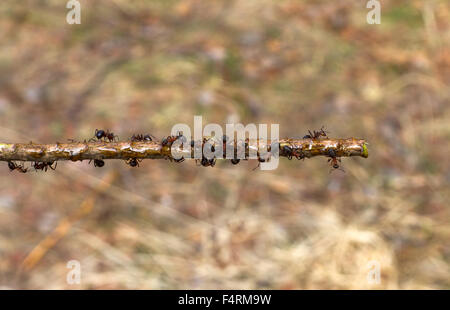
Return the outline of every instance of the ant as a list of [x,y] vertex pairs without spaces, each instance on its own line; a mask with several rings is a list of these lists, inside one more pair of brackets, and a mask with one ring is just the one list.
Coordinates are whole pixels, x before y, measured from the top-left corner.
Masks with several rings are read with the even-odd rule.
[[200,165],[205,166],[203,167],[207,167],[209,166],[214,167],[216,162],[216,159],[215,158],[209,159],[205,158],[207,157],[202,157],[201,162],[200,160]]
[[[328,160],[328,161],[333,169],[339,169],[345,172],[342,168],[340,168],[341,159],[336,156],[336,153],[334,149],[328,149],[328,156],[330,157]],[[331,170],[330,171],[331,173]]]
[[[182,139],[180,140],[184,143],[186,143],[187,140],[185,136],[183,136],[179,131],[177,136],[169,136],[163,139],[162,141],[162,145],[163,147],[168,145],[172,145],[177,139]],[[191,144],[192,146],[192,142],[191,140]]]
[[[53,170],[56,170],[57,162],[56,162],[50,161],[52,162],[34,162],[33,166],[37,172],[37,170],[40,170],[45,171],[45,173],[48,169],[49,168]],[[55,165],[53,168],[53,164],[55,163]]]
[[8,161],[8,166],[11,172],[15,170],[16,170],[22,173],[26,173],[28,170],[28,168],[24,168],[24,166],[22,165],[18,165],[15,163],[11,161]]
[[233,165],[237,165],[240,161],[241,160],[237,158],[233,158],[232,160],[231,158],[231,162]]
[[143,161],[141,160],[143,159],[132,158],[128,158],[130,159],[126,160],[126,163],[132,167],[139,167],[139,162]]
[[[234,152],[234,156],[231,160],[231,163],[234,165],[238,165],[241,160],[238,156],[239,154],[239,157],[246,154],[242,154],[242,150],[235,149]],[[244,158],[243,158],[242,160],[249,160]]]
[[134,135],[131,137],[131,141],[133,142],[142,141],[153,141],[151,135],[147,134],[146,135],[138,134],[139,135]]
[[110,143],[111,142],[117,141],[115,140],[118,139],[118,136],[114,135],[114,133],[107,130],[105,131],[101,129],[100,130],[96,129],[95,131],[94,138],[92,138],[88,141],[95,141],[95,137],[96,138],[99,140],[104,140],[108,139]]
[[300,150],[298,154],[297,152],[294,156],[299,160],[304,159],[306,157]]
[[266,154],[261,155],[259,151],[257,153],[257,158],[258,164],[253,170],[253,171],[260,167],[261,163],[268,162],[270,161],[272,155],[271,150],[272,146],[270,146],[267,152],[264,153]]
[[[235,165],[239,164],[240,160],[238,157],[237,159],[238,153],[237,147],[236,149],[234,145],[233,146],[234,152],[234,156],[231,160],[231,162],[234,166]],[[224,134],[223,139],[224,144],[228,143],[229,138],[225,135]],[[226,147],[224,147],[224,151],[226,151]],[[234,143],[233,139],[232,142]]]
[[304,136],[303,139],[311,139],[315,140],[318,139],[323,136],[323,137],[328,138],[327,133],[328,132],[324,130],[324,126],[323,125],[319,131],[313,130],[313,132],[312,133],[309,129],[308,132],[309,134]]
[[282,149],[284,155],[285,154],[289,160],[291,160],[294,154],[294,153],[293,149],[289,146],[284,145]]
[[[229,138],[227,135],[223,135],[222,140],[223,144],[222,147],[222,151],[224,155],[226,155],[228,146],[234,150],[234,159],[232,159],[232,163],[233,161],[236,162],[232,164],[236,164],[239,163],[239,159],[238,161],[236,157],[237,153],[237,148],[239,148],[239,147],[236,143],[235,139],[234,138],[230,139]],[[214,152],[214,149],[213,150]]]
[[[99,159],[94,159],[94,167],[102,167],[106,164],[105,163],[103,160]],[[92,159],[89,161],[89,165],[91,163]]]

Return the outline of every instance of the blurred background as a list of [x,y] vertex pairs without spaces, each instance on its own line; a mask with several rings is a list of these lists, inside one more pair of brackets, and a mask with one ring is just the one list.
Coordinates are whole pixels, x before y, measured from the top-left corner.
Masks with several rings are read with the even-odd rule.
[[[126,0],[81,0],[81,25],[66,24],[66,0],[2,0],[0,6],[0,142],[50,142],[92,138],[95,128],[111,129],[122,140],[139,133],[150,133],[160,138],[167,136],[175,123],[193,124],[193,115],[202,115],[204,123],[279,123],[281,137],[301,137],[309,130],[325,126],[331,137],[368,139],[370,158],[343,158],[344,171],[331,171],[325,157],[302,161],[281,159],[278,169],[271,171],[252,170],[258,164],[251,160],[235,166],[221,161],[213,168],[197,167],[192,160],[179,164],[161,160],[146,160],[137,168],[131,168],[122,161],[108,161],[101,170],[85,162],[60,162],[55,172],[10,173],[4,162],[0,179],[0,289],[308,289],[450,289],[449,141],[450,137],[450,6],[447,0],[381,1],[381,25],[366,23],[367,1],[225,0],[221,1],[175,0],[134,1]],[[66,281],[70,259],[81,263],[81,282],[72,286]],[[380,266],[380,284],[366,280],[374,261]]]

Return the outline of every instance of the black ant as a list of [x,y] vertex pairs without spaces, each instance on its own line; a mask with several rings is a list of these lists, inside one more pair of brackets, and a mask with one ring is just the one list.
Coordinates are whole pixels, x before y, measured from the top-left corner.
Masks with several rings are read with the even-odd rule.
[[339,169],[345,172],[342,168],[340,168],[341,159],[336,156],[337,155],[334,149],[328,149],[328,156],[330,157],[328,160],[328,161],[333,169]]
[[[106,164],[105,163],[103,160],[99,159],[94,159],[94,167],[102,167]],[[89,161],[89,165],[91,163],[92,159]]]
[[214,167],[216,162],[216,160],[217,159],[213,158],[209,160],[209,166]]
[[285,154],[289,160],[291,160],[293,156],[294,152],[292,148],[289,146],[284,145],[282,149],[284,155]]
[[146,135],[138,134],[139,135],[134,135],[131,137],[131,141],[133,142],[142,141],[153,141],[151,135],[147,134]]
[[28,170],[28,168],[24,168],[24,166],[22,165],[18,165],[15,163],[11,161],[9,161],[8,164],[8,166],[11,172],[15,170],[16,170],[22,173],[26,173]]
[[[55,170],[57,165],[57,162],[50,161],[52,162],[35,162],[33,165],[34,169],[37,171],[37,170],[41,170],[46,172],[48,169],[49,168],[53,170]],[[53,165],[55,162],[55,166],[53,168]]]
[[216,159],[215,158],[209,159],[205,158],[207,157],[202,157],[201,162],[200,160],[200,165],[205,166],[203,167],[207,167],[209,166],[214,167],[216,162]]
[[319,131],[313,130],[313,132],[312,133],[309,129],[308,132],[309,134],[304,136],[303,139],[311,139],[315,140],[318,139],[323,136],[323,137],[328,138],[327,133],[328,132],[324,130],[324,126],[323,125]]
[[96,129],[95,132],[94,138],[90,139],[90,141],[94,141],[96,137],[99,140],[104,140],[108,139],[110,143],[116,141],[117,138],[118,140],[118,136],[114,135],[114,133],[109,131],[110,130],[103,131],[105,130],[100,130]]
[[[238,154],[241,155],[243,155],[242,152],[239,152],[238,149],[235,148],[234,151],[234,156],[231,160],[231,163],[234,165],[240,164],[239,163],[241,159],[239,157],[238,159]],[[244,159],[242,160],[246,160],[248,159]],[[238,147],[239,149],[239,146]]]
[[306,157],[300,150],[300,152],[295,154],[295,157],[299,160],[304,159]]
[[[238,153],[237,149],[234,149],[234,157],[231,159],[231,163],[234,165],[235,165],[239,164],[240,160],[241,159],[237,158]],[[225,134],[223,137],[223,141],[225,145],[228,141],[228,138]],[[225,153],[226,149],[224,146],[224,151]],[[234,146],[232,147],[234,148]]]
[[237,165],[240,161],[241,160],[237,158],[233,158],[232,160],[231,158],[231,162],[233,165]]
[[127,160],[126,159],[126,163],[132,167],[139,167],[139,162],[143,161],[141,160],[143,159],[131,158]]

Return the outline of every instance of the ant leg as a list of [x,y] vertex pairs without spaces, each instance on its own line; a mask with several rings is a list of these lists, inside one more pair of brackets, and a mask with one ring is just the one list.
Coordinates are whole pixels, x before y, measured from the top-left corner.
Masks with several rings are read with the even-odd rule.
[[260,167],[261,162],[258,161],[258,165],[254,168],[251,170],[254,171],[258,168]]
[[56,165],[53,167],[53,164],[48,166],[53,170],[56,170],[57,164],[57,160],[54,164]]

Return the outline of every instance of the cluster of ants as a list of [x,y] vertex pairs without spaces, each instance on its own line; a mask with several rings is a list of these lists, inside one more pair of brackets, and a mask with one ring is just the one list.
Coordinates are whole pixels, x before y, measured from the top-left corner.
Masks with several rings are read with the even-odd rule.
[[[95,141],[112,142],[118,141],[118,136],[108,130],[96,129],[93,138],[89,139],[89,142]],[[294,157],[300,160],[306,157],[301,150],[294,149],[290,146],[284,145],[281,149],[281,155],[285,156],[290,160]],[[182,143],[187,143],[186,137],[179,133],[175,136],[171,135],[163,139],[161,143],[162,147],[171,147],[179,138]],[[56,170],[57,162],[49,161],[51,162],[34,162],[31,167],[37,170],[46,171],[49,169]],[[337,156],[335,149],[328,149],[328,161],[333,169],[341,169],[339,163],[342,161]],[[321,130],[311,132],[309,129],[308,134],[303,137],[303,139],[319,140],[323,137],[328,138],[327,133],[322,126]],[[196,159],[196,164],[206,167],[214,167],[216,162],[216,158],[208,158],[203,155],[201,159]],[[132,142],[153,141],[152,135],[146,134],[133,135],[130,139]],[[18,171],[24,174],[29,170],[22,165],[9,161],[8,164],[10,171]],[[134,158],[130,158],[125,161],[130,167],[138,167],[142,159]],[[210,142],[206,137],[201,144],[191,140],[191,147],[203,147]],[[93,159],[94,163],[94,167],[103,167],[106,163],[101,159]],[[260,163],[268,161],[270,156],[270,146],[268,151],[269,157],[263,158],[258,152],[258,168]],[[234,153],[234,157],[230,160],[233,165],[237,165],[240,161],[237,155],[237,149],[235,148]],[[222,141],[224,151],[229,140],[227,136],[223,135]],[[173,160],[176,162],[182,162],[185,160],[182,156],[179,160],[168,157],[165,159]],[[211,143],[208,148],[214,153],[216,148]],[[248,143],[249,139],[247,138],[244,145],[246,150],[248,150]],[[90,165],[92,160],[88,161]]]
[[[285,156],[290,160],[294,157],[299,160],[307,157],[301,150],[294,149],[290,146],[284,145],[281,150],[281,154]],[[330,147],[327,151],[328,161],[333,169],[337,169],[344,170],[340,167],[341,159],[337,157],[336,151]],[[309,129],[307,135],[303,136],[303,139],[319,140],[323,138],[328,139],[327,133],[322,125],[321,130],[313,130],[312,133]],[[162,140],[162,146],[170,146],[180,138],[180,142],[186,143],[186,138],[180,133],[176,136],[170,136]],[[209,159],[202,155],[202,159],[196,159],[196,163],[205,167],[214,167],[216,160],[215,158]],[[260,163],[268,161],[270,157],[271,145],[266,153],[270,156],[263,157],[258,153],[257,159],[259,163],[255,169],[259,167]],[[230,160],[233,165],[239,164],[240,160],[237,155],[237,151],[235,147],[234,153],[234,157]],[[224,151],[226,149],[226,145],[229,140],[225,134],[222,139]],[[191,139],[191,147],[199,147],[195,141]],[[248,150],[248,137],[245,141],[245,150]],[[173,159],[177,162],[181,162],[184,161],[184,157],[179,159]],[[202,148],[208,141],[208,139],[204,138]],[[214,145],[210,145],[211,152],[215,151]]]
[[[166,146],[171,147],[174,142],[178,140],[183,143],[186,143],[187,141],[186,137],[179,133],[175,136],[168,136],[162,140],[162,146],[164,147]],[[190,145],[194,148],[200,148],[202,151],[205,146],[213,153],[215,152],[215,148],[214,143],[211,143],[208,138],[204,138],[202,143],[191,140]],[[201,159],[196,159],[196,164],[206,167],[214,167],[216,163],[216,157],[208,158],[203,155]],[[234,157],[230,160],[233,165],[239,164],[240,160],[237,155],[237,150],[235,149]],[[229,141],[228,137],[225,135],[223,135],[222,140],[223,146],[222,150],[226,150],[226,146]],[[182,162],[185,160],[182,156],[180,159],[174,159],[170,158],[168,159],[173,160],[176,162]],[[248,138],[246,141],[246,147],[248,147]]]
[[[118,141],[118,136],[108,130],[96,129],[95,132],[94,137],[89,140],[89,142],[95,141],[114,142]],[[142,135],[144,134],[138,134],[134,135],[130,138],[131,142],[148,141],[153,141],[152,136],[148,134]],[[127,164],[132,167],[139,167],[139,163],[143,160],[136,158],[130,158],[126,160]],[[94,167],[103,167],[106,163],[101,159],[94,159]]]
[[[118,141],[118,136],[108,130],[96,129],[95,133],[93,138],[89,139],[89,142],[98,141],[110,142],[114,142]],[[39,170],[47,172],[48,168],[55,170],[58,162],[49,161],[51,162],[35,162],[30,166],[37,171]],[[12,161],[8,161],[8,166],[11,172],[16,171],[23,173],[27,173],[29,168],[25,168],[24,164],[18,164]],[[131,141],[153,141],[150,135],[140,135],[134,135],[131,137]],[[134,158],[130,158],[126,160],[126,163],[132,167],[138,167],[141,160]],[[104,160],[100,159],[93,159],[94,163],[94,167],[103,167],[105,164]],[[73,139],[69,139],[70,142],[75,142]],[[91,159],[89,165],[92,161]]]
[[[294,157],[299,160],[306,157],[301,150],[295,150],[289,146],[284,145],[281,150],[282,155],[286,156],[290,161]],[[312,133],[309,129],[307,135],[303,136],[303,139],[319,140],[323,137],[328,140],[327,132],[322,125],[320,130],[316,131],[314,129]],[[329,148],[327,151],[327,156],[330,157],[328,161],[333,169],[339,169],[345,171],[340,167],[341,159],[337,157],[336,150]]]
[[[49,167],[50,169],[55,170],[57,165],[57,162],[35,162],[31,165],[37,172],[38,170],[47,171]],[[28,170],[28,168],[25,168],[23,164],[21,165],[11,161],[9,161],[8,164],[10,171],[18,171],[22,173],[26,173]]]

